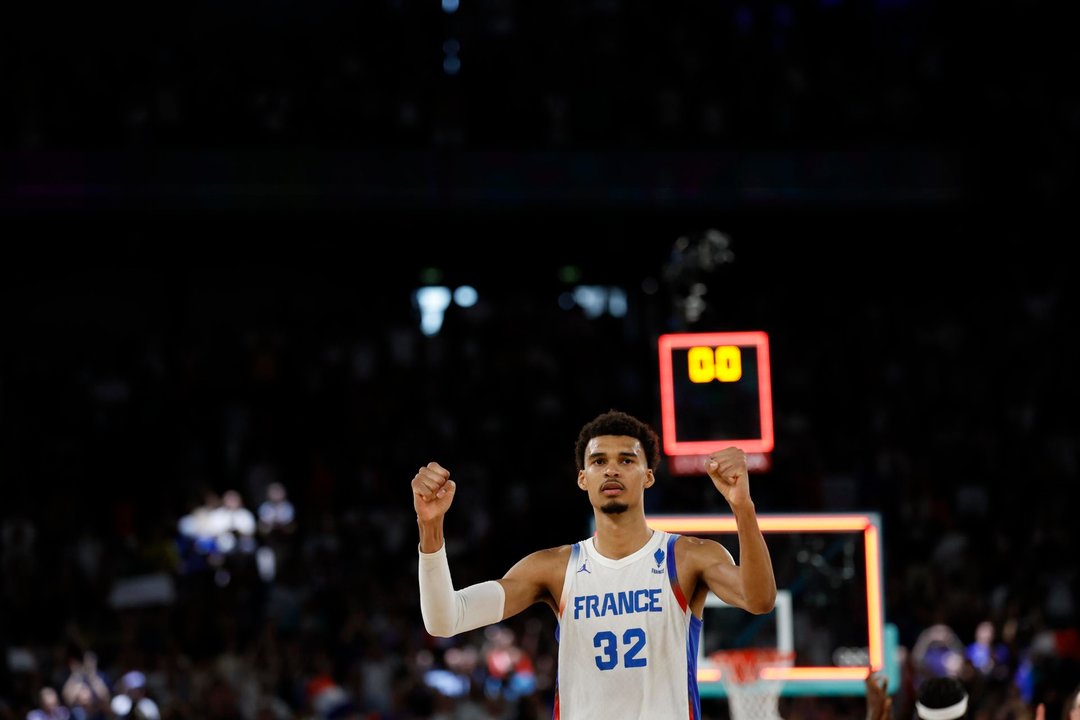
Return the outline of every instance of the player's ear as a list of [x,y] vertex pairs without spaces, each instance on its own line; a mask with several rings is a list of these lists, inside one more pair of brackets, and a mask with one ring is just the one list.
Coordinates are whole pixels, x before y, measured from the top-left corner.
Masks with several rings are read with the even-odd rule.
[[651,487],[655,482],[655,476],[653,470],[647,470],[646,475],[646,480],[644,484],[645,488]]
[[587,490],[587,484],[584,471],[579,471],[578,476],[577,483],[580,489]]

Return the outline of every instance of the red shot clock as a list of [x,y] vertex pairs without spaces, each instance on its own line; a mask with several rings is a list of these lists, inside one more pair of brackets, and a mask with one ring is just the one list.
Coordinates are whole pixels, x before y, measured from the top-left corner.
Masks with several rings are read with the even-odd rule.
[[737,446],[747,452],[751,470],[767,469],[774,445],[772,399],[768,337],[763,331],[688,333],[665,334],[659,337],[659,374],[663,449],[675,474],[702,473],[704,455],[729,446]]

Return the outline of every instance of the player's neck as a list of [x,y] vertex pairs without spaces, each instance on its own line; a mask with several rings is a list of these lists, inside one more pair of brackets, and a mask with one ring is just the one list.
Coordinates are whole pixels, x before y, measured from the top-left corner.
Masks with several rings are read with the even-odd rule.
[[646,523],[644,515],[638,514],[627,517],[623,515],[607,515],[597,511],[596,516],[597,531],[593,541],[596,550],[603,556],[612,559],[620,559],[630,555],[645,545],[652,536],[653,531]]

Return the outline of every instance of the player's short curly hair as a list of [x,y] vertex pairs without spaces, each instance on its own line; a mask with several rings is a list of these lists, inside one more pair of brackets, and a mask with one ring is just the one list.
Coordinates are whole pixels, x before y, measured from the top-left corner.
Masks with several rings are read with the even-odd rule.
[[608,435],[633,437],[639,440],[645,453],[649,469],[654,470],[658,467],[661,457],[658,435],[650,425],[624,412],[612,409],[597,416],[582,427],[577,438],[575,447],[576,463],[578,471],[584,470],[584,455],[588,442],[595,437]]

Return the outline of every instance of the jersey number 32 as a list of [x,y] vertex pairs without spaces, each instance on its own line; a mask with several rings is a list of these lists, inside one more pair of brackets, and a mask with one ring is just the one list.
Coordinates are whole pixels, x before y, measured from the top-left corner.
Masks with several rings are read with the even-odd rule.
[[[647,663],[647,657],[639,657],[647,641],[643,628],[629,628],[622,634],[622,646],[623,650],[622,659],[623,665],[628,668],[646,667]],[[610,631],[601,631],[594,634],[593,645],[603,653],[594,657],[596,664],[601,671],[614,669],[619,663],[619,653],[620,647],[616,635]]]

